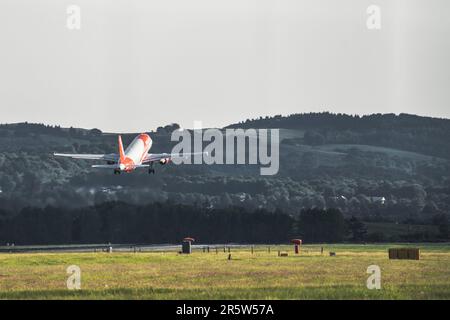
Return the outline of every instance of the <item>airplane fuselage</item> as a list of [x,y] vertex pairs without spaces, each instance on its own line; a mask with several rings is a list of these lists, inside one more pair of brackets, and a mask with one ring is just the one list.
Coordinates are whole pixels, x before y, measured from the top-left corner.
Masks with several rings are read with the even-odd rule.
[[[152,141],[149,135],[144,133],[137,136],[130,144],[123,153],[121,152],[120,158],[118,163],[119,165],[120,171],[130,172],[134,170],[136,165],[141,165],[145,157],[148,153],[152,145]],[[122,146],[119,147],[123,150]]]

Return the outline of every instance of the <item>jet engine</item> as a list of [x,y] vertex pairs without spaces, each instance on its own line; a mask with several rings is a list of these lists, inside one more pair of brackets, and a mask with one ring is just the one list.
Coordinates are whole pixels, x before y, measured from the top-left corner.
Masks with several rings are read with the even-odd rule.
[[170,162],[170,158],[163,158],[159,160],[159,163],[162,165],[164,165]]

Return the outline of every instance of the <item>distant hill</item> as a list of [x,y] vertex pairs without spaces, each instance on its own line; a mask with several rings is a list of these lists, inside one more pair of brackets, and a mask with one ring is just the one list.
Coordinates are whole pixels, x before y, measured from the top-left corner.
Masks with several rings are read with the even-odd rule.
[[249,119],[236,124],[229,125],[228,127],[269,128],[309,129],[322,128],[345,130],[350,130],[357,129],[361,130],[382,128],[389,129],[432,127],[448,128],[450,125],[450,119],[427,117],[403,113],[398,115],[394,114],[374,114],[361,116],[357,115],[338,114],[327,112],[309,113],[294,114],[287,116],[278,115],[271,117],[262,117],[255,119]]
[[450,135],[450,119],[433,118],[407,114],[376,114],[364,116],[326,113],[309,113],[307,114],[294,114],[286,117],[278,116],[249,120],[236,124],[230,125],[229,128],[280,128],[301,130],[305,132],[305,143],[313,145],[328,144],[362,144],[395,148],[402,150],[417,152],[432,156],[442,157],[450,159],[449,139]]
[[[339,208],[348,216],[355,215],[365,219],[396,222],[414,219],[421,223],[429,222],[436,215],[450,213],[450,120],[403,114],[378,114],[360,117],[342,114],[310,113],[254,119],[231,125],[226,128],[280,128],[280,172],[274,176],[260,176],[258,166],[238,165],[158,166],[156,175],[149,175],[144,171],[116,176],[111,172],[90,169],[92,162],[55,158],[52,152],[108,153],[117,151],[117,136],[113,133],[104,133],[97,129],[66,128],[26,123],[0,125],[0,217],[28,206],[64,206],[72,208],[91,205],[113,200],[120,200],[136,204],[167,201],[210,208],[243,207],[253,210],[264,207],[273,212],[278,208],[291,215],[297,215],[302,208]],[[154,143],[153,152],[169,151],[172,144],[170,134],[178,125],[168,125],[151,132]],[[129,143],[135,135],[131,133],[124,135],[124,143]]]

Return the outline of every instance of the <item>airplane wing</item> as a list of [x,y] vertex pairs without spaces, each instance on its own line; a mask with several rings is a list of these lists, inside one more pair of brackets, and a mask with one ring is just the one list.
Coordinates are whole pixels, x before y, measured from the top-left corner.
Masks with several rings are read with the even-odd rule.
[[110,165],[107,164],[103,165],[93,165],[90,167],[94,168],[111,169],[118,169],[121,167],[117,164],[112,164]]
[[205,152],[198,152],[194,153],[169,153],[151,154],[147,154],[147,156],[143,159],[142,163],[148,163],[155,162],[159,161],[163,159],[167,159],[170,161],[174,158],[188,158],[192,156],[199,155],[206,155],[209,153]]
[[68,154],[54,153],[54,156],[63,157],[68,157],[76,159],[96,160],[113,161],[117,162],[119,158],[119,154]]
[[[106,164],[102,165],[94,165],[90,166],[93,168],[108,169],[120,169],[120,165],[118,164]],[[143,165],[136,165],[132,166],[136,169],[137,168],[147,168],[151,166],[149,164],[145,164]]]

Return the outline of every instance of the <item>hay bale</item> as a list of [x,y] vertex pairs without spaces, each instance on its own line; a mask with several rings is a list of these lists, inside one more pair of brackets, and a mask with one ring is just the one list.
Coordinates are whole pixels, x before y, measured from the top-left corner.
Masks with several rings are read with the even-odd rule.
[[389,259],[400,259],[419,260],[420,258],[420,250],[417,248],[390,248],[389,247],[388,252]]
[[398,250],[391,248],[389,248],[388,251],[389,259],[397,259],[398,257],[397,253],[398,251]]
[[420,258],[420,250],[417,248],[410,248],[408,251],[408,259],[415,260],[419,260]]

